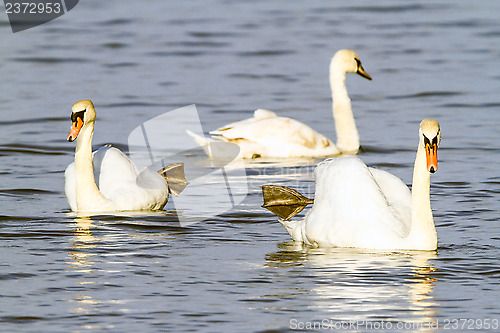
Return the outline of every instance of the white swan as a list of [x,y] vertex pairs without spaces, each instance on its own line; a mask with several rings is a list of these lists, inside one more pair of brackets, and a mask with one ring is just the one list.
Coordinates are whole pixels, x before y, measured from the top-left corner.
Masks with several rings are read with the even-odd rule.
[[[179,163],[162,169],[158,173],[146,168],[140,172],[129,158],[116,148],[108,147],[102,147],[92,154],[92,140],[96,115],[93,103],[89,100],[83,100],[73,104],[71,117],[72,127],[67,141],[77,140],[75,155],[75,161],[68,166],[65,172],[65,194],[72,210],[77,211],[105,212],[111,211],[150,210],[162,209],[167,202],[169,193],[177,195],[182,191],[187,184],[184,177],[183,164]],[[99,186],[94,180],[98,180]],[[167,185],[167,175],[169,180]]]
[[[437,236],[430,203],[430,173],[437,171],[437,150],[441,136],[438,121],[426,119],[421,122],[419,133],[420,138],[414,167],[412,191],[397,177],[387,172],[367,167],[360,159],[354,156],[346,156],[336,159],[329,159],[322,162],[316,167],[316,190],[314,204],[311,210],[303,220],[299,221],[280,220],[294,240],[317,246],[331,246],[382,249],[431,250],[437,249]],[[268,185],[263,187],[265,207],[286,219],[292,217],[311,201],[292,189]]]
[[[351,107],[351,101],[348,95],[345,83],[346,73],[356,73],[365,78],[371,80],[370,76],[366,73],[357,54],[351,50],[339,50],[332,59],[330,65],[330,83],[333,101],[333,113],[338,141],[336,145],[328,138],[304,124],[294,119],[283,117],[278,117],[274,112],[262,109],[255,110],[253,118],[232,123],[210,132],[213,140],[237,143],[240,149],[240,158],[274,157],[282,158],[293,157],[321,157],[337,155],[342,153],[355,154],[359,148],[359,137]],[[188,132],[199,145],[208,145],[210,141],[191,132]]]

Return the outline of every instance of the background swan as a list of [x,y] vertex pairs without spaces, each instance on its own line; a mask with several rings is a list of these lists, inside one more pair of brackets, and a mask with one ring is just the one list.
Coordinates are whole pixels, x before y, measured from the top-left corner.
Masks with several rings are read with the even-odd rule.
[[[139,171],[130,159],[117,148],[109,147],[102,147],[92,154],[92,140],[96,115],[93,103],[89,100],[83,100],[73,104],[71,117],[72,127],[67,141],[77,140],[75,155],[75,161],[68,166],[65,172],[65,192],[72,211],[92,211],[97,212],[132,210],[151,210],[162,209],[167,202],[169,193],[177,195],[187,186],[182,163],[172,165],[155,172],[147,168]],[[94,182],[98,179],[98,185]]]
[[[430,203],[430,173],[437,171],[437,148],[440,142],[441,134],[438,121],[426,119],[420,123],[419,141],[414,168],[412,191],[397,177],[387,172],[367,167],[360,159],[354,156],[346,156],[336,159],[329,159],[322,162],[316,168],[316,191],[313,208],[302,221],[280,220],[294,240],[317,246],[332,246],[383,249],[435,250],[437,246],[437,236]],[[285,219],[292,217],[308,203],[307,199],[294,190],[271,185],[263,187],[264,199],[264,206]]]
[[[359,137],[352,111],[351,102],[345,85],[346,73],[356,73],[369,80],[372,79],[365,71],[357,54],[351,50],[339,50],[332,59],[330,65],[330,83],[333,101],[333,114],[335,122],[337,137],[337,146],[325,136],[306,125],[294,119],[285,117],[278,117],[273,111],[259,109],[254,112],[254,117],[229,124],[210,132],[212,139],[235,143],[240,147],[240,156],[244,158],[271,157],[285,158],[290,157],[318,157],[331,156],[343,153],[356,154],[359,148]],[[206,139],[191,132],[189,133],[199,145],[205,145],[209,143]]]

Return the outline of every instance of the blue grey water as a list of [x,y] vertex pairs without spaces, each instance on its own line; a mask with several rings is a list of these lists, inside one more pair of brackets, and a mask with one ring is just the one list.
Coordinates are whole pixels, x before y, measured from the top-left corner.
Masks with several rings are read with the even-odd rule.
[[[0,280],[0,330],[6,332],[118,332],[157,331],[260,332],[341,328],[365,331],[369,328],[342,325],[367,322],[378,328],[421,331],[497,328],[500,317],[500,230],[498,209],[500,198],[500,61],[500,1],[319,1],[315,2],[263,1],[106,1],[82,1],[66,15],[36,28],[12,34],[5,14],[0,14]],[[344,249],[314,249],[295,244],[272,214],[261,208],[260,184],[285,184],[314,196],[314,167],[319,160],[293,161],[256,161],[246,166],[246,176],[233,179],[232,184],[249,191],[244,201],[226,212],[186,226],[180,226],[170,203],[162,213],[77,217],[71,214],[64,195],[64,170],[74,157],[74,144],[67,142],[72,104],[79,99],[92,98],[98,113],[94,142],[95,147],[110,143],[127,150],[129,134],[144,121],[180,107],[195,103],[205,132],[248,116],[257,108],[266,108],[301,121],[331,137],[335,138],[328,81],[328,62],[335,51],[344,47],[356,50],[373,82],[352,74],[347,80],[363,148],[359,156],[368,164],[392,172],[410,185],[420,120],[433,117],[441,123],[442,135],[438,171],[431,178],[431,200],[440,244],[437,252],[381,252]],[[186,195],[194,202],[223,207],[220,196],[204,192]],[[205,158],[202,152],[196,152],[199,162]]]

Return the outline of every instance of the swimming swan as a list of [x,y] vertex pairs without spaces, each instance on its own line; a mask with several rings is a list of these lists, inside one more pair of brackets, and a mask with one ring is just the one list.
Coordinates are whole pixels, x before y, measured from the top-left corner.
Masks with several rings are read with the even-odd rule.
[[[279,117],[272,111],[259,109],[254,112],[254,117],[229,124],[210,132],[212,140],[236,143],[240,149],[240,157],[245,158],[270,157],[286,158],[291,157],[321,157],[337,155],[343,153],[356,154],[359,148],[359,137],[352,111],[351,102],[345,85],[346,73],[356,73],[365,78],[371,80],[370,76],[366,73],[357,54],[351,50],[338,50],[332,59],[330,65],[330,83],[333,101],[333,113],[338,141],[336,145],[328,138],[304,124],[291,118]],[[197,143],[202,146],[209,144],[210,140],[188,131]]]
[[[177,195],[189,184],[185,179],[183,162],[168,166],[157,172],[152,171],[146,168],[140,171],[126,155],[116,148],[110,147],[102,147],[92,154],[92,140],[96,115],[93,103],[89,100],[83,100],[73,104],[71,117],[72,127],[67,140],[71,142],[77,139],[75,155],[75,161],[68,166],[65,172],[65,194],[72,210],[80,212],[85,211],[99,212],[141,210],[153,210],[162,209],[167,202],[169,193]],[[97,178],[99,186],[95,183]]]
[[368,167],[356,156],[346,156],[321,162],[316,169],[316,191],[313,207],[302,221],[286,221],[312,202],[296,191],[282,186],[268,185],[263,186],[264,206],[285,220],[280,220],[294,240],[317,246],[353,247],[375,249],[433,250],[437,249],[437,236],[430,203],[430,174],[437,170],[437,149],[440,143],[441,135],[439,123],[435,120],[425,119],[420,124],[418,148],[414,168],[412,191],[399,178],[387,172]]

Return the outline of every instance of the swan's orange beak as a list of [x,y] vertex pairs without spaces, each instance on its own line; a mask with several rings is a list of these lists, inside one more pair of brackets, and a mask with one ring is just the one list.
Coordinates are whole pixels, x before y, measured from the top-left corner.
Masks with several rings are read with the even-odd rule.
[[73,142],[77,137],[83,125],[83,119],[79,117],[77,117],[75,121],[72,122],[72,126],[69,134],[67,138],[67,139],[69,142]]
[[437,143],[432,141],[432,145],[429,141],[425,145],[426,156],[427,166],[427,170],[431,173],[432,173],[436,172],[438,168],[437,155]]

